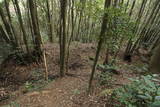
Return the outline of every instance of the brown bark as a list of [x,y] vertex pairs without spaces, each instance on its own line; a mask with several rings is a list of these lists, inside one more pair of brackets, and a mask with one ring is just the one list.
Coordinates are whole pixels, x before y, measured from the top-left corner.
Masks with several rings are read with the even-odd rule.
[[37,58],[38,56],[41,60],[42,58],[42,52],[41,45],[42,43],[41,36],[39,28],[38,20],[37,15],[37,10],[36,3],[35,2],[37,1],[29,0],[29,7],[31,15],[32,23],[33,27],[33,31],[35,40],[34,49],[37,55]]
[[61,16],[60,31],[60,76],[63,77],[65,76],[65,71],[66,57],[66,19],[67,5],[67,0],[62,0],[60,1],[61,7]]
[[151,56],[150,67],[150,71],[153,73],[160,73],[160,41],[159,43],[155,50],[154,51],[152,58]]
[[[108,13],[104,13],[104,17],[103,15],[101,30],[99,40],[97,48],[97,50],[94,62],[91,75],[89,82],[88,92],[90,93],[92,91],[91,88],[92,90],[92,85],[94,84],[92,84],[94,77],[94,73],[95,75],[96,68],[100,53],[104,40],[105,36],[105,34],[107,31],[108,16]],[[110,8],[109,7],[111,4],[111,0],[105,0],[105,4],[104,9]]]

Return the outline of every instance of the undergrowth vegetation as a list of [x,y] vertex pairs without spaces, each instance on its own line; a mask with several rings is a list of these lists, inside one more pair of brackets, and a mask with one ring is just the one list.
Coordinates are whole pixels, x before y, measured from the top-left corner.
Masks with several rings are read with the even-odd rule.
[[112,98],[113,98],[116,103],[115,103],[114,107],[124,107],[122,106],[129,107],[159,107],[160,105],[160,84],[159,75],[148,75],[146,76],[142,76],[138,78],[133,79],[129,79],[131,80],[131,83],[127,85],[125,85],[120,88],[113,90],[108,91],[108,89],[104,90],[103,93],[107,95],[110,94]]
[[[98,97],[90,98],[95,92],[105,96],[102,100],[103,104],[110,100],[113,100],[110,105],[123,107],[160,107],[160,79],[158,74],[160,70],[160,6],[160,0],[0,0],[0,101],[5,101],[14,91],[21,90],[23,95],[29,92],[39,91],[45,87],[54,80],[59,81],[62,86],[56,84],[54,92],[55,96],[63,101],[58,101],[64,103],[62,96],[58,97],[62,92],[67,93],[66,98],[73,99],[69,92],[75,96],[85,96],[82,100],[88,97],[88,102],[95,103],[100,105],[99,101],[90,101],[95,99]],[[15,101],[9,106],[18,106]],[[84,100],[78,105],[86,104]],[[89,82],[86,86],[86,81],[88,82],[89,79]]]

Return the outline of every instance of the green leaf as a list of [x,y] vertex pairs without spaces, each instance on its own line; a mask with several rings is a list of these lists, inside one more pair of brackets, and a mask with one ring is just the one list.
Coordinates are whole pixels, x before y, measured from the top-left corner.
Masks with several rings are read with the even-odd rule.
[[138,98],[145,100],[149,100],[151,99],[147,96],[143,95],[137,95]]
[[143,80],[144,79],[146,84],[150,86],[152,88],[156,89],[154,82],[150,81],[147,77],[143,76]]
[[156,96],[155,99],[156,100],[160,101],[160,96]]
[[157,102],[152,103],[149,107],[160,107],[160,101],[155,101]]

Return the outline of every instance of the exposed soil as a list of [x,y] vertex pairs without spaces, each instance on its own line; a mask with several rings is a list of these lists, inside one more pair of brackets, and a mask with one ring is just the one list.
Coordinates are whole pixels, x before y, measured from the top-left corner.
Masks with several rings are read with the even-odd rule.
[[[57,78],[59,73],[59,48],[57,44],[47,44],[45,47],[47,51],[47,61],[49,73],[49,79],[53,80],[52,81],[44,87],[37,90],[29,91],[31,92],[24,93],[24,83],[27,81],[39,80],[43,80],[44,69],[43,64],[38,65],[40,66],[34,65],[35,64],[25,67],[19,67],[15,66],[10,68],[7,67],[6,71],[9,72],[13,71],[16,72],[14,76],[13,75],[10,77],[11,81],[10,80],[11,83],[6,82],[8,83],[1,82],[0,89],[0,93],[7,94],[5,95],[9,97],[3,99],[11,98],[7,102],[7,100],[0,99],[2,100],[0,104],[2,105],[6,104],[10,104],[11,101],[17,104],[21,107],[104,107],[106,103],[106,99],[105,101],[100,94],[105,87],[98,85],[97,80],[94,80],[96,90],[93,94],[93,95],[88,96],[86,93],[92,65],[93,61],[89,59],[91,58],[89,57],[94,57],[95,53],[95,46],[92,44],[86,44],[74,43],[71,47],[71,53],[69,61],[69,71],[66,77],[62,78]],[[120,61],[119,60],[118,65],[122,65],[122,69],[120,67],[121,75],[113,75],[116,80],[112,85],[112,87],[107,87],[113,89],[121,86],[130,82],[128,79],[130,77],[134,77],[137,75],[136,74],[123,67],[124,64],[128,65],[129,64],[124,62]],[[100,62],[103,60],[103,55],[101,55]],[[13,81],[12,83],[12,79],[16,80],[18,81]],[[18,72],[23,70],[23,73]],[[18,80],[17,79],[17,78],[23,78]],[[8,95],[12,94],[12,97]],[[0,95],[1,96],[6,96],[4,95]],[[18,75],[17,77],[15,76]]]

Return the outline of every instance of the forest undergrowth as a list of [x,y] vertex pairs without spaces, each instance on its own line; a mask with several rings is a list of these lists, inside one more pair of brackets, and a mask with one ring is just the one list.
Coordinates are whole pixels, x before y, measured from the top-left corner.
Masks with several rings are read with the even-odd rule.
[[[59,69],[58,62],[59,64],[58,54],[59,56],[58,48],[57,44],[52,45],[48,43],[45,47],[47,50],[46,54],[47,58],[47,62],[49,74],[49,81],[47,82],[45,81],[43,76],[45,71],[43,63],[38,65],[36,64],[32,64],[28,66],[18,66],[11,64],[13,63],[8,63],[7,67],[3,70],[6,76],[7,77],[5,81],[1,81],[1,85],[0,94],[1,105],[6,104],[11,104],[16,103],[22,107],[27,107],[27,105],[32,105],[32,107],[43,106],[46,104],[48,105],[46,107],[60,107],[60,105],[66,105],[66,107],[76,106],[77,107],[96,107],[104,105],[106,101],[106,96],[103,95],[103,90],[107,89],[111,91],[126,84],[130,83],[129,78],[132,78],[140,76],[139,71],[144,64],[140,61],[138,56],[134,56],[133,63],[123,62],[121,52],[118,54],[118,59],[115,66],[119,69],[120,75],[112,74],[113,76],[107,79],[107,85],[101,85],[97,75],[103,71],[98,70],[94,82],[96,90],[90,97],[86,92],[88,80],[90,75],[91,67],[93,62],[92,58],[96,52],[95,45],[93,44],[74,43],[75,45],[71,47],[71,57],[69,60],[69,71],[64,79],[59,79],[58,73]],[[103,52],[100,59],[99,64],[101,64],[104,58]],[[56,101],[50,98],[54,97],[58,97]],[[107,101],[110,98],[107,96]],[[65,98],[59,98],[63,96]],[[134,67],[135,64],[137,68]],[[49,95],[52,93],[54,95]],[[33,100],[30,99],[33,98]],[[58,93],[63,93],[61,94]]]

